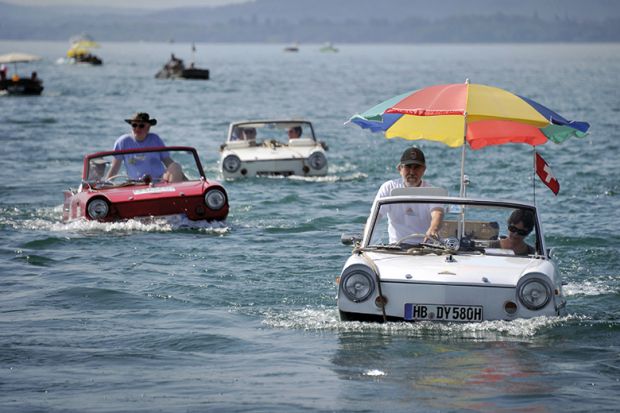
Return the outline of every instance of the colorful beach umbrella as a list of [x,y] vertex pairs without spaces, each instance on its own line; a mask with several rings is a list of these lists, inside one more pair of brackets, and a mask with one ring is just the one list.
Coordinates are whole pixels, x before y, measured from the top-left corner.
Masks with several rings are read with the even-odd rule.
[[590,125],[585,122],[570,121],[542,105],[530,99],[522,97],[500,88],[467,82],[460,84],[437,85],[396,96],[377,105],[361,114],[354,115],[349,121],[374,132],[383,131],[387,138],[398,137],[411,140],[422,139],[441,142],[451,147],[460,147],[466,142],[473,149],[479,149],[491,145],[510,143],[525,143],[533,146],[543,144],[550,140],[558,144],[571,137],[584,137]]
[[355,115],[348,121],[375,132],[383,132],[386,138],[402,138],[410,140],[427,140],[441,142],[451,147],[462,147],[461,168],[461,196],[465,194],[464,185],[465,142],[473,149],[480,149],[487,146],[511,143],[524,143],[534,146],[543,144],[550,140],[556,143],[560,143],[571,137],[585,137],[590,126],[587,122],[570,121],[535,101],[496,87],[466,83],[437,85],[396,96],[381,103],[361,114]]

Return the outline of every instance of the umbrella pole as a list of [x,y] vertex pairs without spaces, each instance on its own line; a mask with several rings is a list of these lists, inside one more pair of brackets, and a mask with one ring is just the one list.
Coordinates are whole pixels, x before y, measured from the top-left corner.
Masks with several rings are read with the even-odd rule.
[[463,142],[461,156],[461,160],[460,183],[460,197],[464,197],[466,192],[465,183],[464,184],[465,178],[464,170],[465,164],[465,152],[466,146],[467,124],[467,112],[464,115],[464,121]]
[[464,166],[465,162],[465,148],[466,148],[465,144],[462,145],[461,160],[460,181],[460,197],[464,197],[466,193],[465,182]]
[[[465,161],[466,145],[466,140],[467,124],[466,113],[465,118],[464,135],[461,156],[460,186],[460,196],[461,198],[465,197],[466,191],[465,177],[464,170]],[[457,237],[459,241],[464,233],[464,231],[465,212],[463,207],[461,213],[460,221],[457,227]]]
[[536,181],[536,153],[535,146],[532,146],[533,150],[533,167],[532,180],[533,200],[533,204],[536,205],[536,197],[535,193]]

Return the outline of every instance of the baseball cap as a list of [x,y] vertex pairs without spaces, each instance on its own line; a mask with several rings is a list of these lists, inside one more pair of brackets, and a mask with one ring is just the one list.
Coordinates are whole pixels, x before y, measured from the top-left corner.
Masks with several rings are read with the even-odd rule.
[[410,165],[415,164],[425,166],[425,157],[423,152],[417,147],[412,147],[405,150],[401,156],[400,165]]

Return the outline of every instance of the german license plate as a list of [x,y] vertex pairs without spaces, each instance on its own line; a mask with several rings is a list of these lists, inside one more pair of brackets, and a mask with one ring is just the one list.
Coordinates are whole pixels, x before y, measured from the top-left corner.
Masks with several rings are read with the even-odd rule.
[[483,317],[483,306],[477,306],[449,305],[425,304],[420,304],[406,303],[404,310],[404,319],[409,320],[449,321],[460,322],[471,321],[482,321]]

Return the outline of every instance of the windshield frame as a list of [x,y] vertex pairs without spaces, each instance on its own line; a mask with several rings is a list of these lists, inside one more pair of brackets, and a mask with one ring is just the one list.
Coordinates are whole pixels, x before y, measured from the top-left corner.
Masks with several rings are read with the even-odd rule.
[[367,250],[375,250],[380,249],[386,252],[401,253],[406,250],[394,248],[395,243],[389,243],[382,245],[373,245],[369,243],[373,238],[375,231],[381,231],[377,228],[381,220],[379,213],[382,206],[390,204],[409,203],[424,203],[441,204],[447,207],[453,205],[467,210],[467,206],[476,207],[502,208],[511,209],[522,209],[531,211],[534,215],[534,222],[535,242],[533,246],[536,251],[535,255],[539,255],[547,256],[547,251],[539,215],[536,206],[532,204],[517,201],[507,200],[499,200],[476,198],[467,198],[436,196],[390,196],[378,199],[374,202],[364,230],[363,238],[360,247]]
[[186,158],[190,159],[189,154],[194,159],[196,171],[198,174],[198,178],[194,179],[190,179],[190,181],[206,180],[206,178],[202,164],[195,148],[184,146],[168,146],[164,147],[154,147],[133,149],[105,151],[89,154],[83,157],[82,183],[92,185],[95,180],[89,178],[91,165],[91,161],[108,157],[116,157],[130,154],[149,153],[167,152],[171,154],[171,158],[174,159],[174,153],[182,153],[186,154]]
[[[233,139],[234,135],[233,132],[240,128],[254,128],[258,130],[265,128],[281,131],[281,139],[274,139],[277,141],[284,142],[288,142],[286,135],[286,130],[291,127],[296,126],[301,126],[303,130],[303,138],[310,139],[315,142],[317,141],[313,126],[311,122],[303,119],[289,119],[285,120],[250,120],[230,123],[226,143],[244,141],[242,140]],[[259,138],[258,133],[255,139],[258,145],[274,138]]]

